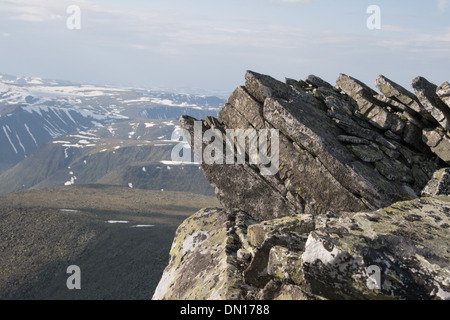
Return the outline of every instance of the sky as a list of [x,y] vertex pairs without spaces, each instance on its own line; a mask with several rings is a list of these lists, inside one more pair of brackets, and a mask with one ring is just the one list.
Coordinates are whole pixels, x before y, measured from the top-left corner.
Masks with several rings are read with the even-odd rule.
[[[439,85],[450,80],[450,0],[369,0],[164,0],[79,0],[0,0],[0,73],[66,80],[78,83],[101,84],[147,88],[162,88],[174,91],[204,90],[226,94],[245,83],[245,70],[268,74],[280,80],[286,77],[299,80],[314,74],[334,84],[340,73],[355,77],[373,87],[376,78],[380,73],[411,90],[411,80],[420,75]],[[72,4],[80,9],[79,29],[68,28],[67,20],[73,21],[73,11],[66,11]],[[376,17],[367,10],[370,5],[377,5],[381,13]],[[380,21],[380,29],[368,29],[367,21]]]

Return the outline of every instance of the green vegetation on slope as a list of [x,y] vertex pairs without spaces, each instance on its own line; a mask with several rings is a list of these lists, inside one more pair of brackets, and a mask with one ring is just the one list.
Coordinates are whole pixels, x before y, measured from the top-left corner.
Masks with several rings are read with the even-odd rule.
[[214,196],[213,189],[207,181],[199,167],[194,165],[173,166],[161,164],[161,160],[168,160],[175,142],[169,143],[162,143],[134,141],[122,141],[102,139],[99,146],[81,149],[77,148],[68,149],[58,144],[49,143],[11,169],[0,175],[0,194],[26,190],[31,188],[36,189],[59,186],[75,177],[74,183],[78,185],[95,183],[127,186],[130,182],[136,188],[152,190],[181,191]]
[[[201,208],[219,206],[217,198],[180,192],[165,192],[133,189],[114,186],[90,185],[61,187],[10,194],[0,197],[0,299],[150,299],[166,265],[175,231],[184,219]],[[81,290],[67,290],[66,281],[70,274],[66,274],[67,266],[76,265],[81,268]],[[108,223],[108,221],[127,221],[128,223]]]

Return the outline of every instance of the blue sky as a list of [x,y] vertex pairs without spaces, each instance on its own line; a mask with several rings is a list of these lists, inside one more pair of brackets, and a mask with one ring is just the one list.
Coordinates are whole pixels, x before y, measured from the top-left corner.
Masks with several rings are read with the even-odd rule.
[[[281,80],[285,77],[303,79],[310,74],[315,74],[334,84],[340,72],[356,77],[372,86],[376,77],[381,73],[410,89],[411,80],[419,74],[438,84],[450,79],[450,0],[393,1],[337,0],[154,0],[147,1],[87,0],[0,0],[0,72],[68,80],[76,82],[121,85],[177,90],[185,87],[227,92],[244,83],[244,74],[247,69],[271,75]],[[70,30],[65,26],[68,15],[65,11],[69,5],[78,5],[81,10],[81,30]],[[370,15],[366,12],[368,5],[378,5],[381,10],[381,30],[369,30],[365,24]]]

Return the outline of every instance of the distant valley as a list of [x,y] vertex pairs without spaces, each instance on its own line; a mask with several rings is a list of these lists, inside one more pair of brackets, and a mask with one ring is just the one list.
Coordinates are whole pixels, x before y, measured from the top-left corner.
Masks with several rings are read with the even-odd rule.
[[[150,299],[166,265],[175,231],[182,221],[202,208],[220,206],[198,163],[179,163],[170,160],[173,146],[180,143],[179,117],[184,114],[200,118],[217,115],[225,100],[217,97],[173,93],[161,91],[74,84],[70,82],[0,75],[0,299]],[[66,268],[72,264],[81,267],[82,290],[69,290],[66,286]],[[189,145],[185,144],[184,152],[191,152]]]
[[73,84],[67,82],[35,78],[0,75],[0,180],[0,194],[31,189],[66,185],[94,183],[125,186],[146,189],[184,191],[210,195],[214,194],[196,165],[177,165],[170,162],[171,149],[179,141],[173,141],[172,134],[179,129],[178,118],[185,113],[201,119],[208,115],[217,116],[225,100],[212,96],[204,96],[138,89],[129,89]]
[[[80,299],[99,300],[108,299],[135,300],[150,299],[169,258],[169,252],[176,229],[183,220],[205,206],[212,207],[220,205],[215,197],[205,196],[182,192],[167,192],[133,189],[126,187],[95,185],[88,186],[67,186],[22,192],[0,196],[0,300],[11,299],[18,300],[27,299],[75,300]],[[81,290],[68,290],[66,283],[68,276],[66,270],[71,264],[81,268]]]

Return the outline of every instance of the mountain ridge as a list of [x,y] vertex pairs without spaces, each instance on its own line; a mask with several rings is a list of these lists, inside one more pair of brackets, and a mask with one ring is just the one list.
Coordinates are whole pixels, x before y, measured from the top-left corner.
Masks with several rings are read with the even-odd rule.
[[138,118],[145,119],[175,119],[186,113],[192,113],[201,116],[217,114],[224,101],[219,98],[211,96],[200,96],[139,89],[127,89],[87,85],[83,85],[26,77],[9,77],[1,76],[0,81],[0,144],[4,150],[0,156],[0,168],[9,168],[32,153],[45,143],[67,134],[92,129]]
[[[181,179],[178,186],[173,182],[175,178],[168,178],[171,183],[163,183],[164,177],[153,172],[158,178],[153,185],[151,180],[144,181],[142,172],[130,169],[137,163],[154,168],[167,166],[160,161],[170,161],[170,150],[177,142],[172,140],[172,135],[180,128],[175,122],[180,115],[190,113],[198,116],[217,115],[225,100],[213,96],[171,93],[158,90],[153,90],[77,84],[66,81],[49,80],[35,77],[22,77],[2,75],[0,79],[0,146],[2,150],[0,157],[0,194],[36,188],[78,183],[114,183],[155,190],[173,188],[177,191],[189,191],[212,194],[211,189],[201,175],[190,167],[186,167],[190,178]],[[172,175],[186,166],[172,166]],[[94,166],[99,170],[94,172]]]

